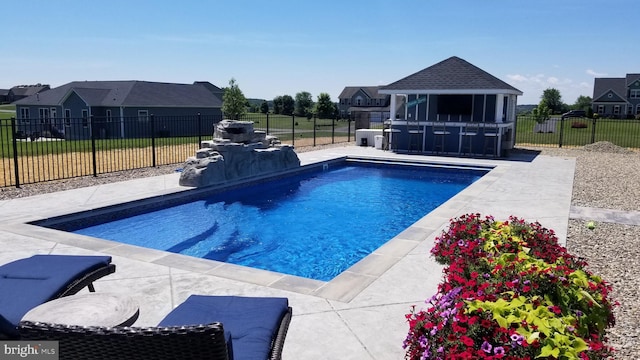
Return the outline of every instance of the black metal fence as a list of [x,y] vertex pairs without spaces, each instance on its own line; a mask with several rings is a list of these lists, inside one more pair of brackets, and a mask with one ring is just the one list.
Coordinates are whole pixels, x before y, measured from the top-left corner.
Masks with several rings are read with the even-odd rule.
[[518,116],[516,124],[516,146],[578,147],[605,140],[621,147],[640,149],[640,120],[630,119],[616,119],[602,118],[598,119],[586,118],[570,118],[554,117],[539,125],[533,116]]
[[[203,140],[211,140],[213,133],[214,125],[221,120],[221,116],[149,116],[143,117],[126,118],[116,117],[62,118],[34,119],[0,119],[0,187],[5,187],[85,176],[93,176],[113,172],[181,163],[195,154]],[[248,114],[238,120],[252,121],[255,129],[277,137],[284,143],[296,146],[314,146],[351,141],[354,137],[351,120],[324,119],[268,114]]]

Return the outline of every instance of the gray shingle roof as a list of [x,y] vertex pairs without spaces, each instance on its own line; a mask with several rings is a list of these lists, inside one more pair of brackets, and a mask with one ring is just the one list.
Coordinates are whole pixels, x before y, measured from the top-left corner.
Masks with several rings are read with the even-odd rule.
[[138,81],[78,81],[69,83],[41,93],[37,96],[33,96],[17,101],[16,104],[23,105],[60,105],[71,92],[76,92],[89,106],[135,106],[158,107],[195,107],[218,108],[222,106],[222,101],[204,86],[196,84],[184,84]]
[[339,96],[339,99],[344,99],[353,97],[357,92],[361,90],[371,98],[374,99],[385,99],[387,95],[382,95],[378,93],[380,86],[348,86],[343,89]]
[[612,91],[619,96],[617,97],[623,98],[625,97],[626,91],[625,78],[595,78],[594,83],[593,101],[607,101],[607,97],[603,97],[610,91]]
[[458,92],[468,90],[491,90],[495,91],[502,90],[506,93],[514,93],[521,95],[521,91],[501,80],[481,69],[458,57],[454,56],[449,58],[388,85],[382,87],[381,90],[387,93],[393,90],[406,91],[411,90],[434,91],[444,92],[449,91]]

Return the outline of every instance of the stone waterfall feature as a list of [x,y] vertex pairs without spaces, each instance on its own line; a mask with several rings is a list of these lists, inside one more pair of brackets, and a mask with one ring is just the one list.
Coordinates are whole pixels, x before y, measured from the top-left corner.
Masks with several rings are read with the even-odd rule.
[[262,131],[254,131],[252,121],[223,120],[215,125],[213,139],[209,141],[203,141],[195,156],[187,158],[179,181],[179,185],[197,187],[220,184],[234,180],[268,174],[299,167],[300,161],[292,146],[281,144],[276,137],[268,136]]

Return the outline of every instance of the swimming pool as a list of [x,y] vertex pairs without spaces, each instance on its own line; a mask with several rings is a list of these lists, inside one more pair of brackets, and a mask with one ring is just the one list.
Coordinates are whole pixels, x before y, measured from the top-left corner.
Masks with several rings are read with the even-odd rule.
[[316,170],[234,189],[198,200],[74,230],[75,233],[151,248],[325,281],[329,281],[485,174],[487,170],[467,170],[410,166],[395,164],[345,163],[338,165],[326,165]]

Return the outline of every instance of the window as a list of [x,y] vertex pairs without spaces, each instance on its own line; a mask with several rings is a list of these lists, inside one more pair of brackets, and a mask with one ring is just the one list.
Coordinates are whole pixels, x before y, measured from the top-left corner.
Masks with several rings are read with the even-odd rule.
[[29,108],[20,108],[20,117],[22,122],[25,123],[29,123],[30,121],[30,115]]
[[605,110],[604,105],[598,105],[598,110],[596,111],[600,114],[604,114]]
[[614,108],[613,112],[615,116],[616,115],[619,115],[620,113],[620,107],[619,105],[615,105]]
[[629,105],[628,108],[628,112],[626,112],[630,115],[634,114],[633,113],[633,105]]
[[640,114],[640,104],[639,104],[637,105],[636,106],[636,110],[635,114],[637,115]]
[[64,112],[64,122],[65,126],[70,127],[71,125],[71,110],[69,109],[65,109]]
[[89,127],[88,126],[88,110],[84,109],[82,111],[82,126],[85,128]]
[[143,122],[148,122],[149,118],[148,110],[138,110],[138,121]]
[[472,115],[472,109],[473,99],[472,95],[439,95],[437,98],[437,113],[440,114],[468,115]]
[[39,115],[40,123],[45,124],[45,123],[49,123],[49,117],[50,119],[49,113],[49,109],[47,108],[39,108]]
[[106,111],[106,122],[111,122],[112,120],[112,113],[110,109],[109,109],[107,110]]
[[361,106],[362,104],[362,99],[359,95],[356,99],[356,106]]
[[630,91],[630,98],[640,98],[640,89],[633,89],[631,90]]

